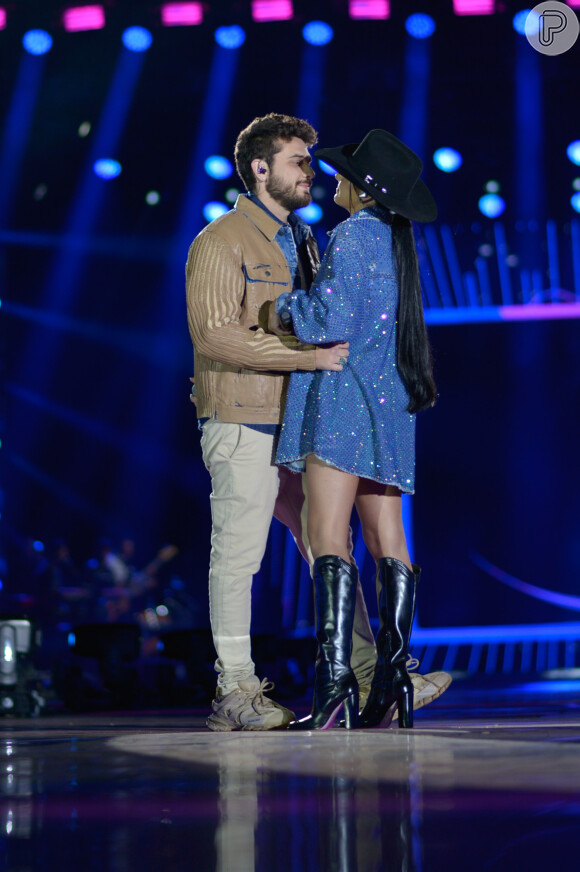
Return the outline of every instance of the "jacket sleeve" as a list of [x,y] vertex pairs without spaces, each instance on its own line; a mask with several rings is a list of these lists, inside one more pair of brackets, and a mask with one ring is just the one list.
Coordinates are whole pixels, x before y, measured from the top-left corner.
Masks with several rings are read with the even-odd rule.
[[331,237],[316,279],[309,291],[301,290],[281,295],[276,302],[276,310],[283,324],[291,322],[294,333],[303,342],[318,344],[346,341],[361,328],[357,314],[357,289],[361,284],[360,267],[360,251],[364,241],[361,234],[352,228],[347,230],[340,224]]
[[189,329],[194,348],[209,359],[233,366],[259,371],[315,370],[315,348],[306,348],[294,335],[281,337],[267,334],[262,328],[250,329],[240,323],[245,287],[244,274],[230,245],[215,233],[203,232],[196,237],[190,248],[186,268],[186,291]]

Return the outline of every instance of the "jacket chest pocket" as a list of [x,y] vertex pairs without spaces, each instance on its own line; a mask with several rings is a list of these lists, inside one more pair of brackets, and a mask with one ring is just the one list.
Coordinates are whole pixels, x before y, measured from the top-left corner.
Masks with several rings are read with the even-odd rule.
[[291,289],[289,270],[286,264],[247,263],[243,266],[246,282],[246,292],[249,305],[258,308],[266,301],[274,299],[282,293]]

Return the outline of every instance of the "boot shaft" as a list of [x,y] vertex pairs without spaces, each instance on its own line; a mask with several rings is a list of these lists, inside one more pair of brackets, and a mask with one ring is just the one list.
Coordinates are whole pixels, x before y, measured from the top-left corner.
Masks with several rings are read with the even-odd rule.
[[385,557],[377,560],[377,586],[380,626],[377,642],[378,656],[380,660],[394,663],[407,658],[414,615],[416,598],[416,586],[420,576],[421,569],[413,563],[413,571],[400,561],[393,558]]

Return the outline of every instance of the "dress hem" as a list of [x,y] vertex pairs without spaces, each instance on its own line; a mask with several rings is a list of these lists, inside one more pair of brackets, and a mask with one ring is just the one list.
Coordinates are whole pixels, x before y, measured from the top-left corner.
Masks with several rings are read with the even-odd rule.
[[358,472],[354,472],[341,466],[331,459],[323,457],[315,451],[303,455],[293,460],[275,460],[276,464],[285,466],[294,472],[305,473],[305,458],[311,454],[314,454],[320,460],[348,474],[373,481],[375,481],[386,486],[389,485],[397,488],[403,493],[409,495],[414,495],[415,490],[401,485],[398,481],[386,480]]

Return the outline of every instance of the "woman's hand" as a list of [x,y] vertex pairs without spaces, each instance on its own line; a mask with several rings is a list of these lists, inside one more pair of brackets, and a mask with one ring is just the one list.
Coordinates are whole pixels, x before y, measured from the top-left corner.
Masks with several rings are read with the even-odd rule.
[[345,342],[324,346],[317,346],[315,350],[315,370],[338,371],[342,371],[343,367],[347,362],[349,354],[349,342]]
[[268,317],[268,332],[270,332],[279,335],[292,335],[292,329],[283,326],[279,316],[276,311],[276,305],[274,300],[269,304]]

